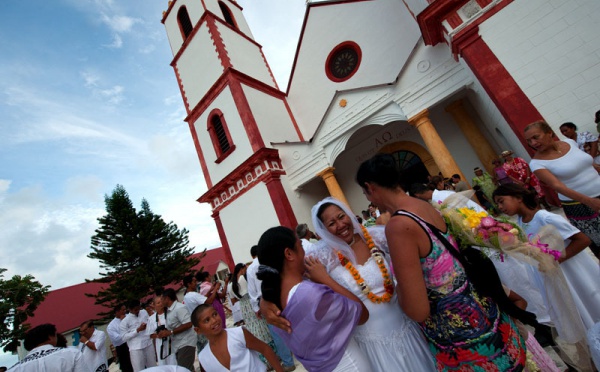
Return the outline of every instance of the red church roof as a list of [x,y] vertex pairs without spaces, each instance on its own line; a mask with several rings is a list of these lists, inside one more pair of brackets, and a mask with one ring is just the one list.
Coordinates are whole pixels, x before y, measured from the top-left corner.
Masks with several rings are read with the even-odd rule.
[[[34,316],[27,319],[27,323],[34,327],[41,324],[48,323],[55,324],[58,332],[65,332],[76,328],[83,322],[87,320],[100,318],[99,313],[111,310],[101,305],[95,305],[95,298],[86,296],[86,293],[94,294],[101,290],[105,284],[91,282],[89,283],[83,283],[50,291],[45,299],[36,310]],[[202,267],[212,275],[214,275],[219,264],[222,261],[226,263],[224,250],[221,248],[206,250],[206,255],[202,258],[200,263],[193,267],[194,272],[198,270]],[[202,253],[196,253],[191,256],[199,259]],[[180,287],[180,283],[174,287]]]
[[76,328],[83,322],[87,320],[100,318],[97,313],[105,312],[110,309],[103,306],[95,304],[95,298],[86,296],[85,293],[96,293],[103,288],[106,284],[90,282],[91,283],[83,283],[50,291],[45,299],[36,310],[33,317],[28,318],[27,322],[33,327],[41,324],[50,323],[55,324],[58,332],[64,332]]

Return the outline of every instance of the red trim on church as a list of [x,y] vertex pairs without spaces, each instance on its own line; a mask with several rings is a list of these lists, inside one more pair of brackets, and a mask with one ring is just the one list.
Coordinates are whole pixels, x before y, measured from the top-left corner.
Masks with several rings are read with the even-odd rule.
[[264,181],[270,196],[280,224],[294,230],[297,225],[297,220],[293,212],[291,205],[283,187],[279,174],[271,173],[265,181]]
[[209,189],[213,186],[205,159],[199,141],[197,133],[195,129],[195,124],[194,126],[195,121],[189,121],[188,123],[193,140],[194,144],[200,163],[203,175],[204,175],[207,186]]
[[227,52],[226,48],[220,33],[216,25],[215,18],[214,16],[206,16],[206,23],[212,40],[222,65],[225,70],[233,66]]
[[463,33],[453,41],[453,46],[470,68],[525,148],[532,155],[533,151],[527,144],[523,135],[523,129],[529,124],[538,120],[543,120],[542,116],[504,66],[478,33],[478,28],[471,28],[468,33]]
[[199,202],[210,203],[213,211],[219,211],[228,205],[258,183],[274,175],[280,176],[285,173],[278,154],[278,150],[266,148],[262,148],[251,156],[220,181],[212,187],[198,199]]
[[235,262],[232,255],[231,251],[221,219],[218,211],[212,212],[212,214],[223,249],[225,253],[225,258],[229,267],[231,272],[233,272],[235,266]]
[[240,115],[245,130],[253,151],[255,152],[264,147],[266,147],[247,99],[240,82],[238,79],[232,78],[229,82],[229,86],[237,109]]
[[[433,2],[416,17],[423,36],[424,41],[426,45],[435,45],[441,42],[446,42],[447,31],[442,23],[445,21],[454,29],[466,22],[459,16],[458,11],[471,0],[437,0]],[[469,23],[464,30],[477,26],[495,14],[514,0],[503,0],[487,10],[477,18],[468,20]],[[492,0],[475,0],[482,9],[491,4]]]
[[[452,36],[451,45],[452,51],[455,56],[461,56],[473,72],[527,151],[532,153],[523,136],[523,128],[535,120],[543,120],[542,116],[500,61],[478,33],[478,25],[485,21],[511,3],[514,0],[504,0],[497,3],[475,18],[467,20],[468,24],[456,34]],[[445,29],[442,22],[447,21],[452,28],[456,23],[457,11],[465,5],[469,0],[437,0],[429,5],[426,9],[417,16],[418,22],[426,45],[435,45],[441,42],[446,42]],[[490,0],[477,0],[477,3],[482,9],[492,3]]]
[[179,71],[176,65],[173,65],[173,67],[175,74],[178,86],[179,86],[180,91],[183,101],[186,112],[188,116],[190,115],[191,111],[189,107],[189,102],[186,95],[184,90],[182,81],[180,76]]
[[298,136],[299,141],[305,141],[305,140],[301,131],[297,123],[289,105],[286,99],[284,97],[283,101],[285,105],[287,111],[293,124],[295,129]]

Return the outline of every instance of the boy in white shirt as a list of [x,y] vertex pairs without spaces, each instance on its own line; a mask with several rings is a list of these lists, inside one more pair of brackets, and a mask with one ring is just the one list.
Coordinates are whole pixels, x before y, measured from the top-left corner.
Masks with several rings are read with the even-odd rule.
[[192,314],[192,323],[196,332],[203,335],[208,339],[209,347],[205,347],[198,355],[199,362],[204,370],[211,371],[237,371],[244,370],[252,372],[267,372],[267,366],[259,359],[259,353],[263,354],[266,359],[276,372],[283,372],[284,370],[273,350],[265,343],[261,341],[242,327],[238,327],[223,329],[220,316],[211,305],[204,304],[197,307]]

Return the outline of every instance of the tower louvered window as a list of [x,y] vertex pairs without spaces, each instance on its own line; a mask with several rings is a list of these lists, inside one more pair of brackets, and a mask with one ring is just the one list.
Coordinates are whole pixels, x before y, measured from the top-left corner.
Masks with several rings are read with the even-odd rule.
[[224,18],[224,19],[228,24],[237,29],[235,22],[230,10],[229,9],[223,2],[219,1],[219,6],[223,14]]
[[222,112],[218,109],[214,109],[208,116],[207,125],[207,129],[215,151],[216,157],[215,163],[219,163],[235,150],[235,145],[232,140],[227,124]]
[[230,147],[230,144],[226,133],[220,118],[218,115],[214,115],[211,120],[213,126],[214,132],[216,136],[221,153],[224,153],[228,151]]
[[182,32],[184,36],[184,40],[185,38],[186,40],[191,33],[193,29],[193,26],[186,8],[184,6],[179,9],[177,16],[178,21]]

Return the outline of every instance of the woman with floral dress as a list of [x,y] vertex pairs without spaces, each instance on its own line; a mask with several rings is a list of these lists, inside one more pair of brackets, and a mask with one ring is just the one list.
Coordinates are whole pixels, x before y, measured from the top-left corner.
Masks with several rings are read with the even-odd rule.
[[463,264],[462,256],[454,239],[439,212],[427,202],[408,196],[400,186],[401,175],[393,158],[386,154],[378,154],[359,166],[356,179],[367,199],[384,210],[393,211],[393,216],[386,226],[385,231],[395,273],[398,282],[397,289],[401,307],[405,314],[420,324],[435,358],[438,371],[522,371],[526,360],[525,343],[512,320],[492,299],[477,292],[471,278],[467,277]]

